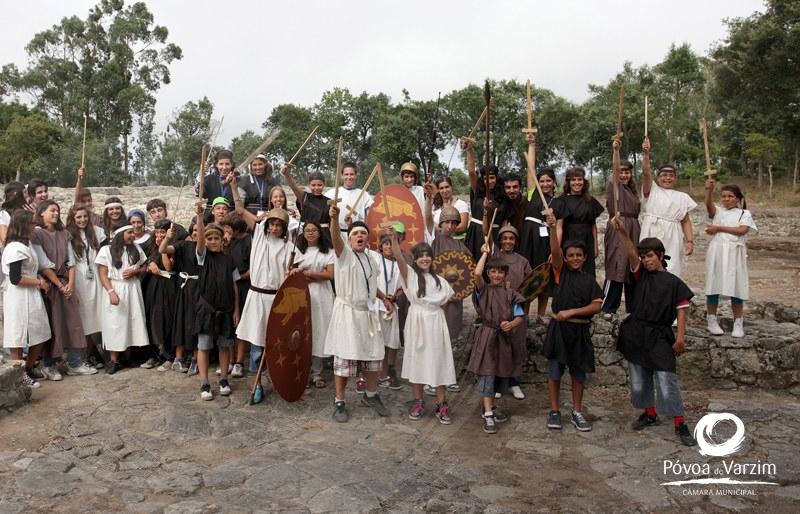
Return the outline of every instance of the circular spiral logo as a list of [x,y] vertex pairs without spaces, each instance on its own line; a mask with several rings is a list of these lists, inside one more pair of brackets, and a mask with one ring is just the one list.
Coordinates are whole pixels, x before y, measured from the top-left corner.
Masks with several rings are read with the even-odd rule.
[[[742,448],[745,437],[745,429],[743,423],[739,417],[730,413],[710,413],[701,418],[695,427],[694,431],[694,435],[699,447],[699,454],[707,456],[723,457],[737,452]],[[710,440],[713,434],[715,426],[721,421],[730,421],[734,423],[736,427],[736,431],[728,440],[718,444]]]

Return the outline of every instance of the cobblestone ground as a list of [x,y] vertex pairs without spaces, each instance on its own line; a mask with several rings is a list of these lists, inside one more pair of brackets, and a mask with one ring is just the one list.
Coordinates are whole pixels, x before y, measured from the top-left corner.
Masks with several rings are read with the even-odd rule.
[[710,410],[736,413],[743,421],[748,435],[746,450],[734,456],[737,463],[775,463],[776,475],[754,479],[778,482],[777,486],[744,486],[749,495],[692,494],[702,488],[723,491],[725,486],[661,486],[662,482],[685,479],[692,473],[664,474],[664,459],[685,464],[721,462],[677,444],[670,421],[637,433],[626,427],[633,417],[624,387],[590,388],[584,403],[595,430],[581,434],[567,423],[561,432],[544,428],[548,406],[544,384],[526,384],[527,399],[501,398],[500,407],[512,416],[494,436],[483,433],[477,398],[465,379],[462,392],[452,394],[454,424],[443,427],[431,414],[414,423],[405,415],[411,389],[383,393],[392,416],[380,419],[350,391],[347,400],[353,417],[348,425],[332,422],[332,389],[309,390],[301,401],[289,405],[270,392],[261,405],[247,406],[247,381],[233,380],[234,395],[209,402],[199,400],[199,380],[176,373],[131,368],[113,376],[67,377],[61,383],[47,382],[35,392],[31,403],[0,417],[0,512],[79,512],[83,511],[180,512],[354,511],[545,512],[720,512],[729,510],[787,512],[800,511],[800,406],[794,397],[750,390],[685,390],[690,424]]

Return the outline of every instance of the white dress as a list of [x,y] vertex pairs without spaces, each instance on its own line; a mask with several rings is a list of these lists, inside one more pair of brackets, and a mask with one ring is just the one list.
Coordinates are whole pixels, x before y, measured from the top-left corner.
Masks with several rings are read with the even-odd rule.
[[[747,253],[746,242],[747,234],[740,236],[727,233],[717,232],[712,238],[709,244],[706,256],[706,280],[705,291],[706,295],[722,295],[747,300],[749,296],[749,280],[747,264]],[[710,224],[727,227],[749,226],[751,231],[758,231],[750,211],[739,208],[726,209],[716,205],[716,213]]]
[[664,245],[667,254],[670,258],[667,262],[667,270],[680,278],[685,258],[684,235],[681,225],[681,220],[698,205],[688,194],[676,190],[660,188],[654,179],[648,198],[643,195],[642,206],[642,219],[640,240],[651,236],[660,239]]
[[[388,295],[395,296],[399,288],[399,270],[396,260],[385,259],[382,253],[369,250],[369,252],[376,264],[378,269],[378,289]],[[400,349],[399,317],[396,308],[389,314],[383,302],[379,302],[380,320],[384,346],[393,349]]]
[[[456,198],[453,202],[452,206],[461,214],[465,213],[470,214],[470,209],[468,204],[464,201],[460,199]],[[438,208],[433,211],[434,226],[438,228],[439,226],[440,219],[442,208]]]
[[[340,186],[339,191],[339,199],[341,200],[338,204],[340,209],[339,218],[339,225],[341,230],[349,227],[345,222],[345,217],[348,212],[346,206],[354,207],[354,212],[352,215],[352,221],[365,221],[366,217],[366,212],[371,206],[373,202],[373,197],[369,192],[365,192],[359,201],[357,206],[353,204],[360,194],[362,190],[360,188],[346,189]],[[334,199],[335,187],[325,192],[324,196],[330,199]]]
[[[250,256],[250,281],[252,286],[265,290],[277,291],[286,277],[291,253],[292,245],[285,240],[265,234],[268,220],[263,220],[255,225]],[[236,330],[236,337],[260,347],[265,346],[267,323],[275,294],[260,293],[251,289],[248,293],[243,309],[240,322]]]
[[[107,295],[100,281],[95,257],[97,253],[88,243],[85,232],[80,231],[85,248],[85,255],[80,258],[75,255],[71,242],[68,246],[68,263],[76,268],[75,285],[75,291],[79,300],[79,309],[85,335],[89,335],[101,332],[102,328],[102,315],[104,308],[100,298]],[[105,229],[90,224],[89,228],[94,229],[98,244],[106,240]]]
[[346,243],[335,264],[335,282],[337,295],[334,302],[330,323],[326,336],[324,350],[325,354],[333,355],[342,359],[372,361],[384,359],[384,348],[379,318],[378,303],[376,296],[378,270],[374,261],[366,252],[354,253]]
[[437,287],[433,274],[425,273],[425,297],[418,297],[418,278],[415,270],[408,265],[407,282],[401,282],[410,304],[405,326],[406,344],[403,360],[402,377],[415,384],[427,384],[433,386],[456,384],[456,378],[450,338],[443,307],[454,293],[448,282],[439,276],[440,287]]
[[2,259],[2,271],[6,276],[3,286],[5,290],[5,295],[3,307],[4,318],[3,347],[8,348],[23,348],[37,345],[51,339],[51,332],[43,299],[38,287],[19,286],[11,284],[7,277],[10,271],[10,263],[22,261],[21,272],[22,276],[36,277],[38,270],[38,260],[36,254],[29,246],[16,241],[7,244],[3,250]]
[[[311,301],[312,327],[312,355],[316,357],[328,357],[324,350],[325,337],[329,326],[334,297],[332,286],[330,280],[309,282],[309,292]],[[295,263],[299,268],[313,272],[322,272],[326,266],[335,264],[336,260],[335,252],[331,249],[326,253],[321,253],[318,247],[308,247],[305,253],[296,252]]]
[[132,346],[149,346],[144,303],[139,278],[123,279],[123,271],[141,266],[146,260],[145,254],[136,244],[134,246],[140,256],[135,265],[129,263],[127,252],[123,252],[121,268],[117,269],[112,265],[111,246],[106,246],[101,248],[95,260],[96,264],[106,266],[111,284],[120,301],[118,305],[112,305],[110,301],[110,295],[104,291],[100,298],[100,302],[103,309],[102,322],[102,336],[104,348],[109,351],[121,352]]

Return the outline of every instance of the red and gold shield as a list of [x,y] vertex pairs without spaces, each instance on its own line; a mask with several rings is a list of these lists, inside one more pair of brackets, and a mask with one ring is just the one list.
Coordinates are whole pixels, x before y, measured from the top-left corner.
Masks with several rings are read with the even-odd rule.
[[475,264],[471,256],[466,253],[458,251],[449,251],[441,254],[434,259],[432,265],[435,273],[444,278],[450,284],[454,291],[453,299],[462,300],[471,294],[475,287],[475,283],[473,273],[475,269]]
[[312,355],[312,335],[311,306],[307,278],[299,273],[288,277],[277,291],[267,323],[265,351],[269,374],[275,389],[285,401],[294,402],[302,397],[309,379]]
[[379,192],[375,197],[368,213],[366,222],[370,230],[370,247],[378,252],[380,236],[384,230],[379,225],[385,221],[402,222],[405,227],[405,238],[401,243],[401,249],[405,252],[409,252],[412,247],[418,243],[425,241],[425,224],[423,214],[415,196],[403,184],[391,184],[384,188],[387,199],[390,217],[387,217],[384,206],[383,195]]
[[531,301],[540,295],[545,290],[549,283],[550,279],[551,263],[545,262],[536,267],[532,271],[519,287],[516,291],[528,301]]

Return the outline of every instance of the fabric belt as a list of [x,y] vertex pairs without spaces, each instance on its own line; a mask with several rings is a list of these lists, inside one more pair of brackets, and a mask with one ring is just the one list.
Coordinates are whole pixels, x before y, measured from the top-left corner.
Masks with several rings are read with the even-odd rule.
[[275,295],[278,291],[274,289],[263,289],[255,286],[251,284],[249,287],[249,289],[258,293],[271,295]]
[[189,280],[198,280],[200,276],[196,275],[189,275],[189,274],[185,272],[181,272],[178,274],[182,281],[181,286],[179,287],[183,288]]
[[659,221],[664,221],[674,223],[678,223],[682,220],[676,219],[672,219],[656,215],[656,214],[645,212],[644,214],[643,212],[643,217],[650,217],[654,218]]
[[327,223],[322,223],[318,225],[322,228],[329,228],[330,225]]
[[[472,217],[470,217],[470,221],[477,224],[482,226],[483,225],[482,221]],[[493,227],[498,228],[501,226],[498,224],[494,224]]]
[[357,311],[366,312],[369,320],[369,336],[372,337],[381,332],[380,314],[377,308],[373,309],[366,307],[357,306],[340,296],[337,296],[335,300]]
[[525,220],[534,222],[539,224],[543,226],[548,226],[546,222],[537,218],[531,217],[525,217]]
[[169,272],[165,270],[159,270],[159,273],[158,273],[161,277],[169,279],[170,278],[175,275],[175,272]]
[[590,319],[580,318],[572,318],[565,320],[566,322],[578,324],[590,324],[591,320]]

